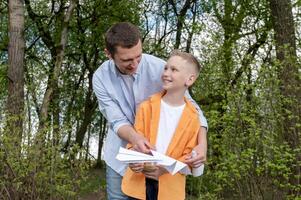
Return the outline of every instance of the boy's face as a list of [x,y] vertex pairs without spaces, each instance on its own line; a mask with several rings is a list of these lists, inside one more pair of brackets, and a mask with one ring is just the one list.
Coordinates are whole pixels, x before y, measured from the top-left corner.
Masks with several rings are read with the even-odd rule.
[[182,58],[178,56],[173,56],[168,59],[168,60],[164,68],[164,70],[161,77],[163,84],[163,89],[168,90],[186,90],[187,88],[188,87],[192,85],[195,79],[195,76],[191,68],[193,67],[189,65],[192,65]]
[[132,75],[137,71],[139,63],[140,63],[142,55],[142,45],[140,40],[136,45],[130,48],[126,48],[119,46],[118,46],[114,55],[113,57],[108,51],[106,51],[107,55],[110,59],[113,59],[120,72],[127,75]]

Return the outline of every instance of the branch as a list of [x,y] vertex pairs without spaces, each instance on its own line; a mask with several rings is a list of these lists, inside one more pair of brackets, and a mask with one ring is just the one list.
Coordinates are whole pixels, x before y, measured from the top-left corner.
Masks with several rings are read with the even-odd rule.
[[29,51],[36,43],[40,38],[40,36],[39,36],[28,46],[30,47],[26,48],[26,51]]
[[247,51],[241,63],[242,66],[239,68],[235,75],[233,81],[232,79],[231,84],[232,88],[236,84],[238,80],[246,69],[249,64],[250,64],[251,60],[253,60],[260,46],[264,44],[267,38],[267,34],[268,33],[264,32],[261,37],[257,40],[257,42],[250,46]]
[[25,3],[27,11],[29,15],[29,16],[32,20],[37,26],[39,33],[39,34],[42,38],[42,39],[45,44],[49,49],[53,57],[54,57],[56,53],[55,50],[55,44],[50,33],[49,29],[47,29],[44,27],[40,16],[37,15],[33,10],[30,4],[30,2],[29,0],[25,0]]
[[76,1],[75,0],[71,0],[68,8],[64,17],[62,24],[62,28],[60,42],[58,46],[56,48],[55,59],[56,57],[55,64],[51,78],[48,83],[46,91],[44,95],[43,101],[40,112],[41,119],[39,127],[39,129],[42,128],[44,122],[47,118],[49,105],[55,86],[58,80],[60,70],[62,65],[64,54],[65,48],[67,41],[67,35],[69,22],[73,11],[76,5]]

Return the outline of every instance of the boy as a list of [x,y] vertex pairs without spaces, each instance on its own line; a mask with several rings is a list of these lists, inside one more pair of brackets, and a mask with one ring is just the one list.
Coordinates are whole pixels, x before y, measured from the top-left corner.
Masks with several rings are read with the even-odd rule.
[[[164,91],[154,95],[140,105],[136,115],[135,126],[136,131],[141,133],[146,138],[150,141],[151,145],[155,146],[157,151],[180,161],[184,161],[187,156],[197,144],[201,144],[207,146],[206,134],[199,134],[200,124],[197,111],[193,105],[185,97],[185,91],[194,83],[198,76],[200,69],[200,65],[195,57],[190,54],[178,51],[174,51],[171,55],[166,64],[161,77]],[[130,165],[125,174],[122,181],[122,191],[128,196],[139,199],[147,199],[151,200],[155,199],[164,200],[170,199],[177,200],[185,199],[185,175],[178,173],[173,176],[166,171],[162,166],[154,166],[153,170],[146,170],[143,164],[136,163]]]

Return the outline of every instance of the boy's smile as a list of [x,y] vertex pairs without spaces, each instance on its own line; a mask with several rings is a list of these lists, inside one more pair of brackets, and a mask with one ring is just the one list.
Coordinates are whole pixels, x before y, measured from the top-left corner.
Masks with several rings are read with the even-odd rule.
[[161,77],[163,84],[163,89],[168,90],[176,90],[180,89],[181,90],[185,90],[187,89],[186,84],[187,80],[189,79],[190,75],[187,65],[188,65],[187,61],[182,58],[178,56],[172,56],[167,62],[164,68],[164,70]]

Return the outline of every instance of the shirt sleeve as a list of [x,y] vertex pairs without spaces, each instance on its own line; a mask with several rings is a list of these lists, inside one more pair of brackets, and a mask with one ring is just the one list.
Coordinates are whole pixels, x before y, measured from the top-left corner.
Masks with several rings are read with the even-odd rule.
[[93,79],[93,89],[96,96],[98,100],[99,108],[104,117],[106,118],[110,126],[113,130],[116,133],[121,126],[126,125],[132,125],[122,111],[118,102],[112,98],[108,92],[108,88],[106,88],[106,86],[96,74],[94,74]]
[[202,127],[205,127],[207,130],[208,132],[208,125],[207,120],[204,115],[203,112],[198,105],[192,98],[189,93],[187,89],[187,91],[185,93],[186,98],[194,105],[197,110],[199,114],[199,119]]

